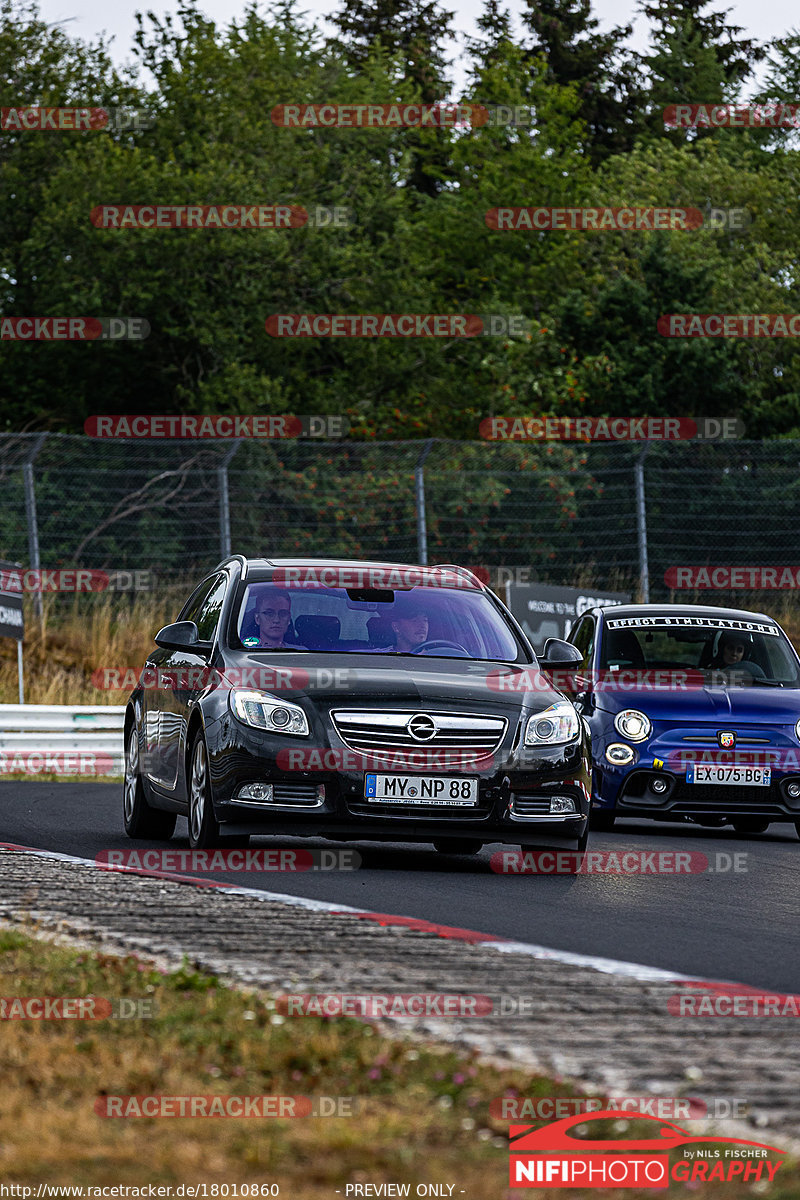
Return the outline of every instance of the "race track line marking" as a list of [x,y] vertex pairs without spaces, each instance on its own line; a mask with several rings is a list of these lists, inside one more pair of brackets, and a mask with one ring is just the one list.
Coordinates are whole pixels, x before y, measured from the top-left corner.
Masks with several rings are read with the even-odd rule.
[[[372,921],[385,927],[401,927],[496,950],[503,953],[520,955],[584,968],[642,982],[700,983],[705,981],[661,968],[550,948],[544,946],[501,938],[490,934],[433,923],[423,919],[399,915],[379,913],[315,899],[243,887],[222,881],[207,880],[195,876],[137,868],[109,867],[98,864],[95,860],[1,841],[0,848],[52,860],[84,866],[110,873],[127,873],[201,887],[212,888],[223,894],[249,897],[262,901],[271,901],[304,909]],[[723,981],[714,981],[725,987]]]

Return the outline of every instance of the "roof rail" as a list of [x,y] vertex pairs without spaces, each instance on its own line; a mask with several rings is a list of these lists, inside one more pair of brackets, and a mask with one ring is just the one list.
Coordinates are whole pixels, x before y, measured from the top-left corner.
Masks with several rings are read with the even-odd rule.
[[436,564],[435,567],[430,567],[426,569],[440,569],[455,572],[465,577],[475,584],[478,588],[482,588],[486,585],[469,569],[455,564]]
[[242,554],[233,554],[219,562],[214,569],[218,570],[228,566],[235,562],[240,564],[241,568],[241,576],[244,580],[247,574],[248,560]]

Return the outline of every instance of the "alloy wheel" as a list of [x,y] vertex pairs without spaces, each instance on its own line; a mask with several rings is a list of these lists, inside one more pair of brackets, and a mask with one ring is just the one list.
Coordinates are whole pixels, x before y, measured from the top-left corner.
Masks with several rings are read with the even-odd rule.
[[204,744],[201,739],[196,745],[193,759],[192,770],[189,817],[193,841],[200,841],[205,814],[207,769]]
[[125,820],[129,823],[133,820],[138,778],[139,756],[138,735],[135,725],[130,732],[126,749],[124,784],[124,812]]

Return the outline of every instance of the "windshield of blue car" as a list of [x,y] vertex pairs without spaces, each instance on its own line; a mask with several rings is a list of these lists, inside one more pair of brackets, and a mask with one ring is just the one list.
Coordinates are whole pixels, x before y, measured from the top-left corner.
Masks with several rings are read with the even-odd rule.
[[623,671],[683,670],[702,670],[708,684],[732,687],[773,686],[800,687],[800,673],[797,660],[784,634],[776,624],[762,620],[749,622],[710,618],[663,616],[655,616],[607,619],[602,642],[599,666],[601,674]]
[[477,589],[416,586],[401,590],[355,589],[301,585],[281,587],[267,579],[246,584],[233,620],[233,645],[247,650],[349,653],[457,658],[509,662],[531,662],[531,658],[487,595]]

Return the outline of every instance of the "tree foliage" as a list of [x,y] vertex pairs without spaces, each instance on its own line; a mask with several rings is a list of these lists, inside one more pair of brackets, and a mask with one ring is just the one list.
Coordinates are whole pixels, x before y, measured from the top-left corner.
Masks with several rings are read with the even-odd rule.
[[[420,103],[447,99],[452,13],[429,0],[358,0],[339,10],[336,37],[327,39],[288,3],[266,15],[254,7],[221,29],[187,1],[170,17],[141,19],[135,45],[140,73],[116,71],[103,44],[87,45],[44,23],[33,6],[2,0],[0,15],[0,105],[141,105],[156,114],[151,126],[129,132],[37,133],[0,129],[0,316],[135,316],[150,322],[145,342],[51,344],[0,341],[0,419],[5,429],[80,431],[87,416],[99,412],[347,412],[355,438],[474,437],[486,415],[536,412],[739,415],[758,436],[791,435],[800,424],[800,365],[793,340],[664,340],[654,324],[663,312],[800,312],[797,271],[798,149],[793,131],[724,129],[697,136],[665,131],[659,114],[666,103],[742,99],[749,73],[767,48],[771,57],[765,88],[772,98],[797,96],[796,31],[764,49],[699,0],[672,0],[655,7],[650,51],[639,59],[623,45],[626,29],[602,32],[586,0],[530,0],[519,33],[498,0],[490,0],[468,51],[465,99],[531,112],[531,123],[431,129],[282,128],[270,118],[276,105]],[[472,313],[525,318],[525,332],[463,339],[275,338],[264,327],[271,313]],[[348,211],[350,223],[275,230],[96,228],[91,209],[110,204],[287,204]],[[700,230],[615,233],[495,230],[485,215],[498,206],[687,206],[746,215],[744,225],[708,223]]]

